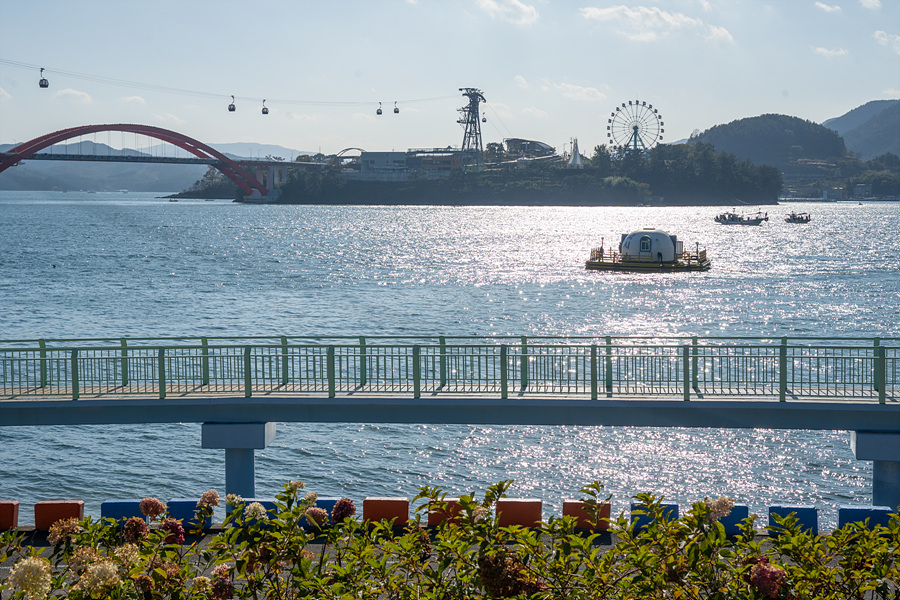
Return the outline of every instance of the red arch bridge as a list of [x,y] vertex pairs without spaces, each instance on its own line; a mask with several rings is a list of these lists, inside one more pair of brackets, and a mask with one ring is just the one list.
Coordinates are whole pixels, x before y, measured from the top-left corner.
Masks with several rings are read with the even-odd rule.
[[[278,191],[271,189],[269,185],[286,179],[286,163],[271,161],[258,161],[242,162],[236,161],[202,142],[177,132],[153,126],[134,124],[101,124],[97,125],[86,125],[65,129],[43,135],[21,144],[0,155],[0,173],[26,159],[125,162],[149,162],[187,164],[207,164],[215,167],[239,187],[247,200],[274,200]],[[100,132],[122,132],[148,136],[178,147],[192,154],[196,158],[156,157],[141,155],[113,155],[107,156],[45,153],[40,151],[67,140]]]

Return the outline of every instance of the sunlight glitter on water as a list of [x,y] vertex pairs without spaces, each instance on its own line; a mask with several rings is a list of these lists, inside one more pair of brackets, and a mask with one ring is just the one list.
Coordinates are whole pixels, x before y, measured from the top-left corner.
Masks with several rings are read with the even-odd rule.
[[[0,300],[5,338],[206,335],[731,335],[900,336],[900,240],[870,233],[900,220],[900,204],[793,204],[767,208],[771,220],[758,228],[717,225],[711,217],[732,207],[630,208],[244,206],[230,203],[169,202],[148,197],[54,195],[1,193]],[[275,443],[257,454],[258,493],[270,496],[282,482],[299,477],[322,495],[414,495],[418,486],[438,483],[453,493],[480,491],[502,479],[515,479],[513,495],[541,497],[550,513],[594,478],[603,482],[622,508],[637,491],[655,491],[683,503],[728,492],[761,514],[769,502],[804,501],[827,508],[823,522],[836,521],[836,504],[871,501],[871,463],[854,459],[844,432],[627,428],[327,425],[279,424]],[[181,497],[224,485],[223,454],[199,449],[199,426],[125,426],[106,432],[94,427],[0,429],[0,494],[29,503],[54,488],[86,498],[95,513],[104,498],[152,495]],[[710,272],[677,275],[598,273],[582,268],[592,246],[617,244],[620,234],[652,225],[666,230],[691,246],[706,247],[714,264]],[[794,210],[813,212],[813,223],[790,226],[781,215]],[[10,457],[28,456],[26,468],[14,467]]]

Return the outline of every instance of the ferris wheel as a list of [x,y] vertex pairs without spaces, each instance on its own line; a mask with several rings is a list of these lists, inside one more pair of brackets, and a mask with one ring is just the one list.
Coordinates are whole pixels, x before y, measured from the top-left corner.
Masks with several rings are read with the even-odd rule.
[[608,120],[607,133],[612,150],[619,152],[629,149],[642,151],[650,149],[662,140],[664,131],[662,117],[652,104],[639,100],[629,101],[617,107]]

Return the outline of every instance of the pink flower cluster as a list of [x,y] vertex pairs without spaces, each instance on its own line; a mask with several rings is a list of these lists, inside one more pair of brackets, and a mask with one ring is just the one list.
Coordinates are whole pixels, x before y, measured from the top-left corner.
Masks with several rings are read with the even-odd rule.
[[216,489],[210,489],[202,494],[196,506],[199,508],[203,508],[216,507],[220,505],[220,497]]
[[339,523],[356,513],[356,509],[352,500],[348,498],[342,498],[336,502],[332,510],[332,521],[335,523]]
[[184,530],[180,521],[172,518],[169,518],[164,520],[160,526],[160,530],[167,532],[169,532],[164,541],[168,544],[181,544],[184,540]]
[[321,529],[327,525],[329,521],[328,513],[325,509],[314,506],[308,508],[305,512],[305,516],[310,524]]
[[138,517],[131,517],[124,524],[123,529],[125,540],[130,543],[136,543],[146,538],[149,531],[146,521]]
[[233,597],[234,588],[230,578],[231,568],[228,564],[222,564],[215,568],[212,574],[212,580],[210,596],[213,600],[227,600]]
[[139,504],[140,511],[146,516],[152,519],[157,517],[166,511],[166,505],[156,498],[143,498]]
[[759,557],[749,572],[749,583],[759,591],[764,597],[771,598],[777,598],[780,590],[786,578],[786,572],[781,568],[777,566],[769,564],[767,557]]

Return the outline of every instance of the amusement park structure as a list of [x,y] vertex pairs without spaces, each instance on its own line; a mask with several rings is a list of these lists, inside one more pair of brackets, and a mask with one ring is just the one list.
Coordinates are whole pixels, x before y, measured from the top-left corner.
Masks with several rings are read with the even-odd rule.
[[464,128],[464,136],[462,146],[463,166],[473,167],[477,170],[482,168],[484,163],[481,129],[480,124],[486,121],[485,117],[479,118],[479,104],[486,101],[480,89],[466,87],[458,90],[470,100],[467,105],[458,109],[461,115],[458,121]]
[[664,124],[658,110],[645,101],[636,100],[623,103],[614,110],[608,119],[607,132],[611,150],[620,153],[630,150],[635,151],[644,151],[648,150],[663,140]]

